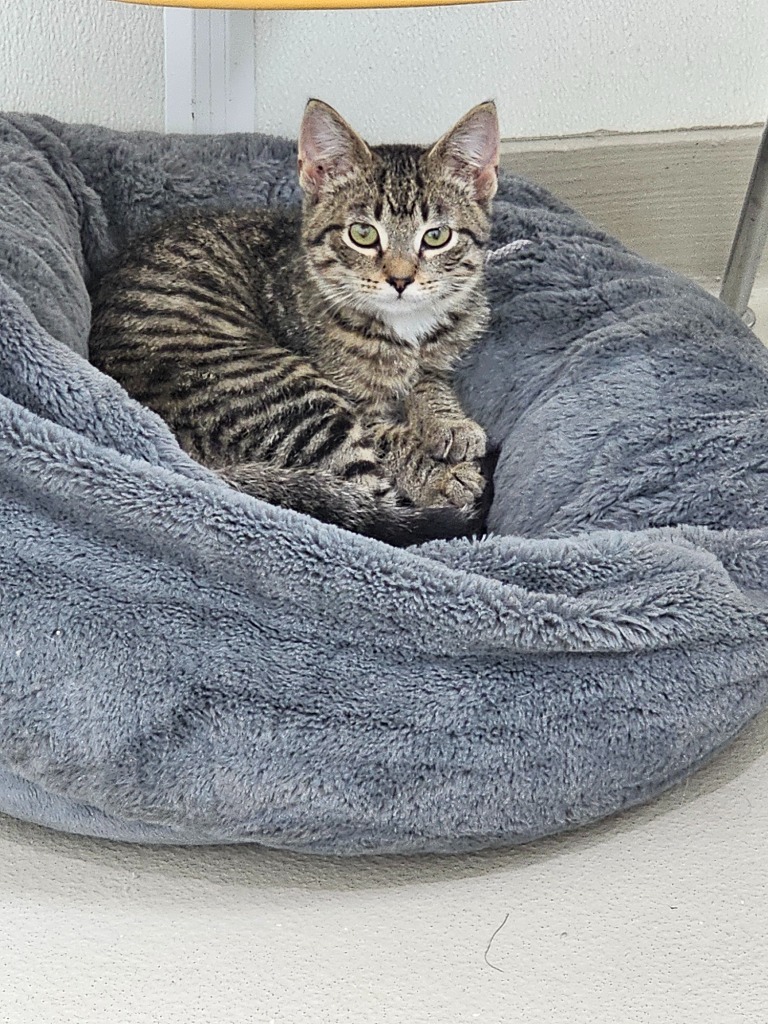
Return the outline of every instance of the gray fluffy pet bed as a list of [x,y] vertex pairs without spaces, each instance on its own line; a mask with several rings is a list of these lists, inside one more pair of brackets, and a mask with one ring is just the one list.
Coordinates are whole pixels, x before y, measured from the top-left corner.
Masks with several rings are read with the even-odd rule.
[[185,456],[163,424],[87,363],[88,284],[124,240],[178,206],[297,201],[291,144],[259,137],[182,138],[68,126],[43,118],[8,116],[0,125],[0,810],[75,833],[147,842],[250,842],[323,853],[454,851],[522,841],[585,823],[652,797],[708,758],[765,705],[768,691],[768,357],[759,343],[723,306],[689,282],[632,254],[540,189],[510,176],[501,181],[489,265],[493,326],[460,373],[466,407],[501,448],[488,538],[397,550],[234,493]]

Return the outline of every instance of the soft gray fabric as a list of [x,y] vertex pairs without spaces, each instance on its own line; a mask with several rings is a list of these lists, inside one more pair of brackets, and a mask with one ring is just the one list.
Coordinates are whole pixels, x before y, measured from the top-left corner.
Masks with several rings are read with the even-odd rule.
[[766,703],[768,668],[768,532],[768,358],[756,340],[725,308],[689,282],[639,259],[530,183],[505,177],[497,201],[489,283],[494,314],[491,329],[461,372],[465,402],[501,448],[489,537],[400,551],[234,493],[184,455],[162,423],[85,362],[89,280],[124,240],[175,207],[297,200],[291,144],[259,137],[189,138],[127,134],[9,115],[0,127],[0,810],[69,831],[149,842],[250,841],[315,852],[460,850],[525,840],[587,822],[655,795],[711,755]]

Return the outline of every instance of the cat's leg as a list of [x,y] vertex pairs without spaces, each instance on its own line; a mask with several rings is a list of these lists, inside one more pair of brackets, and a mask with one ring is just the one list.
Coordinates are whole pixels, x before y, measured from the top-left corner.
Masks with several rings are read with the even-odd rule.
[[353,405],[318,373],[313,383],[315,399],[308,407],[297,400],[294,415],[285,415],[285,407],[274,417],[260,443],[254,447],[251,456],[268,460],[274,465],[287,470],[309,469],[329,474],[338,480],[364,490],[378,501],[391,494],[395,501],[397,488],[389,470],[380,457]]
[[464,413],[449,382],[436,375],[422,377],[405,402],[403,423],[379,424],[373,428],[375,443],[383,462],[399,489],[413,501],[421,505],[447,504],[462,507],[473,504],[483,493],[487,482],[481,470],[480,461],[486,452],[487,440],[483,429]]
[[422,507],[449,505],[461,508],[473,505],[484,493],[487,482],[477,462],[466,461],[453,463],[435,457],[421,441],[419,431],[412,423],[379,423],[371,426],[371,433],[377,453],[388,475],[394,482],[397,489],[411,501]]
[[466,415],[460,404],[450,381],[438,374],[425,374],[416,384],[406,400],[406,416],[412,428],[427,451],[437,459],[451,463],[473,462],[482,458],[487,451],[487,437],[482,427]]
[[459,508],[465,508],[475,504],[484,493],[487,482],[477,462],[448,463],[437,459],[418,444],[418,435],[408,427],[401,425],[380,425],[375,428],[378,450],[388,475],[393,481],[398,491],[414,503],[422,507],[449,505]]
[[364,429],[355,406],[337,385],[322,376],[310,362],[262,337],[259,344],[239,345],[222,354],[218,352],[215,366],[203,362],[176,379],[173,389],[165,388],[162,401],[148,402],[173,428],[184,448],[206,465],[232,475],[235,466],[253,463],[268,464],[282,471],[305,469],[320,471],[379,496],[395,487]]

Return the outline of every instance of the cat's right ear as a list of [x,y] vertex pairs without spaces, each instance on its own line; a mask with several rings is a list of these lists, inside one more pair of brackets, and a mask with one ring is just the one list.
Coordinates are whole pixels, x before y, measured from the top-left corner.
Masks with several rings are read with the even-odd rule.
[[332,107],[316,99],[311,99],[306,106],[299,135],[298,150],[298,169],[301,188],[308,195],[317,199],[323,190],[360,167],[369,167],[373,157],[367,145]]

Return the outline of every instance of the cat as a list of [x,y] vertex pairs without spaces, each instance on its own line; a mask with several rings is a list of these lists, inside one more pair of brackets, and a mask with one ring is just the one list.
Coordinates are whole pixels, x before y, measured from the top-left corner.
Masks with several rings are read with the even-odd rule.
[[259,498],[398,545],[476,532],[486,486],[482,462],[488,444],[483,429],[463,412],[452,387],[451,369],[481,334],[489,316],[482,272],[492,201],[497,186],[499,134],[495,105],[490,101],[474,107],[430,148],[407,145],[369,146],[333,108],[318,100],[308,101],[298,141],[298,176],[303,195],[302,209],[270,208],[181,214],[130,245],[96,285],[89,347],[92,362],[165,420],[185,450],[233,486]]

